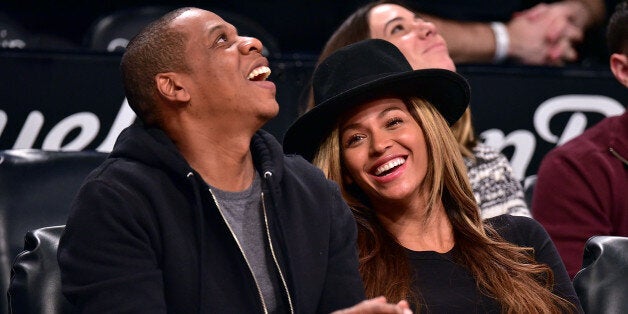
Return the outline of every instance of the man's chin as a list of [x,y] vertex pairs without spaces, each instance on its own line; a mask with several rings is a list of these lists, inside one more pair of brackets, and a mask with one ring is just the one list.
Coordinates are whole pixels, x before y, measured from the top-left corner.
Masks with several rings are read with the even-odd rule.
[[260,121],[261,125],[262,126],[274,118],[278,115],[279,111],[278,106],[276,110],[271,110],[259,113],[258,116],[258,120]]
[[275,101],[274,106],[268,108],[268,110],[261,113],[262,118],[266,119],[266,121],[270,120],[274,118],[278,115],[279,111],[279,106],[277,102],[276,103]]

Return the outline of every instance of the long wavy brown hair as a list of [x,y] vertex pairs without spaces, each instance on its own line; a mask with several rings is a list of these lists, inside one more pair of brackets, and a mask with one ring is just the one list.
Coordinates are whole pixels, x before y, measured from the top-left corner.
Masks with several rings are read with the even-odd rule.
[[[465,167],[455,139],[445,120],[433,106],[422,99],[412,98],[403,101],[424,132],[428,152],[428,167],[424,183],[428,191],[427,216],[431,213],[438,200],[442,200],[448,218],[452,225],[457,249],[454,254],[457,263],[467,268],[476,280],[479,290],[484,294],[497,300],[502,306],[504,313],[555,313],[563,311],[575,311],[574,305],[552,293],[553,283],[553,272],[548,266],[535,262],[532,248],[519,247],[505,241],[489,226],[483,224],[467,178]],[[392,303],[407,298],[418,310],[421,302],[420,291],[412,291],[412,274],[405,250],[379,221],[366,196],[360,189],[346,180],[348,174],[343,170],[339,140],[339,126],[337,125],[321,145],[313,161],[329,178],[339,184],[344,197],[352,210],[358,226],[358,243],[360,262],[360,270],[368,298],[383,295]]]
[[[347,45],[363,40],[371,38],[369,22],[369,15],[371,10],[375,7],[382,4],[395,4],[403,7],[413,12],[417,12],[403,1],[395,0],[379,0],[367,4],[359,8],[345,20],[337,30],[332,35],[325,45],[318,58],[317,64],[326,58],[335,51]],[[463,115],[451,128],[459,144],[458,147],[463,156],[467,158],[474,158],[472,150],[478,142],[472,123],[472,117],[471,110],[467,109]],[[302,111],[310,110],[315,104],[313,96],[313,92],[310,85],[309,91],[305,103],[305,107]]]

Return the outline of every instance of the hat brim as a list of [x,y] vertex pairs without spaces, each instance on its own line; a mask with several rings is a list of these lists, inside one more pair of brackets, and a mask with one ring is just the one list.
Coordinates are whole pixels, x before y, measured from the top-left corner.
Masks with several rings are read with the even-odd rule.
[[413,96],[426,99],[436,108],[450,125],[456,122],[467,108],[470,98],[470,92],[468,83],[462,76],[450,71],[439,69],[423,69],[382,77],[347,90],[324,101],[301,116],[289,127],[284,136],[283,145],[285,154],[299,154],[309,161],[312,160],[321,143],[335,125],[340,115],[349,109],[368,101],[384,97],[395,97],[404,98]]

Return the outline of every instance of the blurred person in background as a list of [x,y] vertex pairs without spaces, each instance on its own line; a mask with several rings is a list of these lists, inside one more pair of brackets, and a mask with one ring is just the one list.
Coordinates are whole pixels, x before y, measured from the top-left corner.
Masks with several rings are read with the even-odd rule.
[[[532,207],[536,217],[545,227],[555,243],[569,273],[572,279],[582,267],[583,252],[586,241],[592,236],[599,235],[628,236],[628,111],[619,116],[607,117],[572,140],[550,151],[543,159],[539,168],[537,180],[534,190]],[[610,57],[610,69],[620,84],[628,87],[628,1],[618,4],[608,24],[607,31],[607,40],[609,49],[612,53]]]
[[[449,54],[448,47],[449,43],[444,40],[435,24],[429,22],[420,17],[402,2],[390,0],[381,0],[369,3],[359,8],[345,20],[329,39],[319,57],[319,62],[341,47],[368,38],[377,38],[386,40],[396,45],[408,60],[413,69],[437,68],[455,71],[456,67]],[[514,177],[510,163],[506,157],[489,146],[478,142],[472,123],[471,109],[467,108],[463,116],[451,128],[458,142],[459,149],[463,156],[475,198],[479,205],[482,218],[488,218],[504,214],[531,216],[530,212],[526,203],[520,182]],[[314,104],[311,88],[306,110],[313,108]]]
[[538,1],[508,0],[454,0],[436,1],[414,0],[408,2],[422,18],[435,24],[447,42],[452,59],[458,64],[465,63],[501,63],[507,61],[529,65],[544,65],[559,66],[579,60],[578,50],[584,41],[594,46],[599,36],[600,48],[604,49],[601,29],[606,19],[606,5],[604,0],[570,0],[542,2]]

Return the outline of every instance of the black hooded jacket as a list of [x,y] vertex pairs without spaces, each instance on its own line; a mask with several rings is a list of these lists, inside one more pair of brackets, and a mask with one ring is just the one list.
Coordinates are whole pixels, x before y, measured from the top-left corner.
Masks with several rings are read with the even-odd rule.
[[[132,126],[122,132],[109,158],[86,179],[75,200],[58,251],[64,293],[81,313],[263,313],[265,309],[259,291],[241,250],[220,213],[208,186],[180,154],[170,139],[161,130]],[[353,305],[364,299],[364,292],[358,269],[355,222],[336,185],[325,179],[320,171],[299,156],[284,156],[280,145],[270,134],[259,130],[251,141],[251,149],[256,168],[262,179],[264,220],[272,244],[271,253],[280,270],[280,284],[284,287],[281,294],[289,308],[295,313],[325,313]]]

